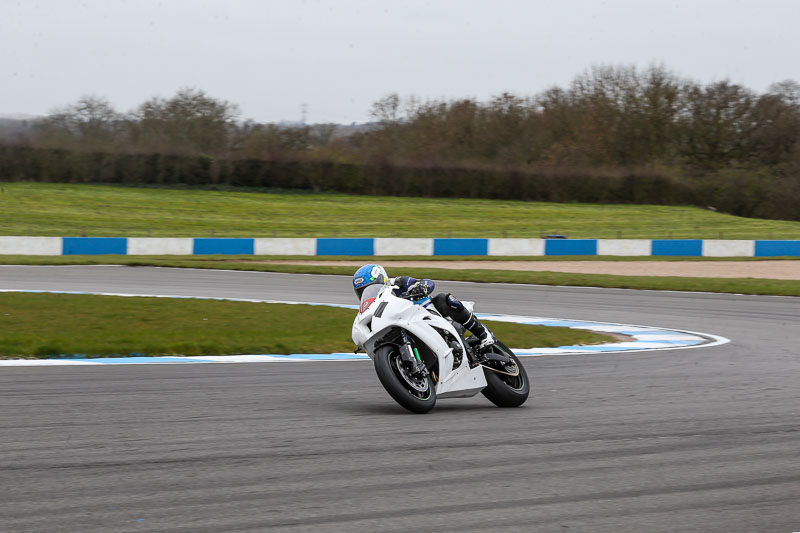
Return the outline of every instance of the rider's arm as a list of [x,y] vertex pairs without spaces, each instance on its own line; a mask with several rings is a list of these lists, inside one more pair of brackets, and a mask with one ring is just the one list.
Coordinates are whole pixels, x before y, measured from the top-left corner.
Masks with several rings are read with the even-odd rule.
[[406,294],[410,287],[416,283],[419,283],[425,287],[427,293],[431,294],[435,287],[434,281],[427,279],[419,279],[408,276],[402,276],[394,278],[394,285],[399,287],[399,294]]

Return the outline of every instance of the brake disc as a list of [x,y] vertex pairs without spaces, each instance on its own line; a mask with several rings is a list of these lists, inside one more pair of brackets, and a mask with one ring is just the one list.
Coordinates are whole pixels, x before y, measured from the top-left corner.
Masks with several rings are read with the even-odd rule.
[[407,372],[398,358],[395,358],[394,361],[395,366],[399,372],[404,381],[410,386],[416,390],[420,392],[426,392],[428,389],[428,382],[424,378],[418,382],[411,376]]

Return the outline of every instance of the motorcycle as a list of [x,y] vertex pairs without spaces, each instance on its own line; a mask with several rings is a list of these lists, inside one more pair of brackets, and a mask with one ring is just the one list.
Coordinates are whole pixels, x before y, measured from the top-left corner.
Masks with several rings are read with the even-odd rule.
[[[357,351],[364,350],[373,361],[380,382],[393,399],[403,407],[415,413],[426,413],[433,408],[438,398],[471,397],[480,392],[498,407],[518,407],[527,400],[530,390],[528,376],[523,366],[511,350],[499,341],[487,351],[481,352],[478,348],[480,341],[476,336],[464,337],[465,328],[435,311],[429,298],[415,299],[411,296],[395,296],[396,286],[375,284],[367,287],[362,293],[359,311],[353,322],[352,335]],[[474,306],[474,302],[463,302],[471,312]]]

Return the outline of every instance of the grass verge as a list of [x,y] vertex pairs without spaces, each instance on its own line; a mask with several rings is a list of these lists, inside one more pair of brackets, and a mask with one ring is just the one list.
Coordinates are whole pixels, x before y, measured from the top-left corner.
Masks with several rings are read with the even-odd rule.
[[0,234],[42,236],[221,237],[507,237],[535,238],[550,233],[561,233],[573,238],[593,238],[800,239],[800,222],[741,218],[692,207],[602,204],[577,204],[467,199],[402,198],[325,194],[269,193],[65,184],[0,182]]
[[[0,358],[20,357],[33,358],[79,355],[88,357],[162,355],[276,354],[347,352],[353,349],[350,333],[355,311],[331,307],[204,300],[57,294],[0,293]],[[611,336],[591,332],[562,328],[494,322],[489,325],[501,340],[513,347],[548,347],[578,344],[596,344],[615,341]]]
[[[706,292],[785,296],[800,296],[800,281],[753,278],[711,278],[648,276],[630,276],[550,272],[530,272],[480,269],[460,270],[443,269],[427,266],[423,268],[404,268],[402,274],[439,280],[566,286],[585,286],[613,288]],[[49,264],[53,265],[70,264],[119,264],[133,266],[149,266],[218,269],[272,272],[343,275],[351,276],[356,268],[348,266],[332,266],[267,264],[255,262],[253,256],[78,256],[0,256],[0,264]],[[364,262],[379,262],[381,258],[368,257],[362,258]]]

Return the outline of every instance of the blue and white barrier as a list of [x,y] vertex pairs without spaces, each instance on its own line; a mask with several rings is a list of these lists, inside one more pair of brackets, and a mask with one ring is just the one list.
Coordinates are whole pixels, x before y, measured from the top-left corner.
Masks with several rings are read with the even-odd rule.
[[314,256],[594,256],[598,255],[623,256],[761,257],[800,256],[800,240],[710,240],[688,239],[645,240],[623,239],[543,239],[493,238],[141,238],[0,236],[0,255],[93,255],[108,254],[131,255],[287,255]]

